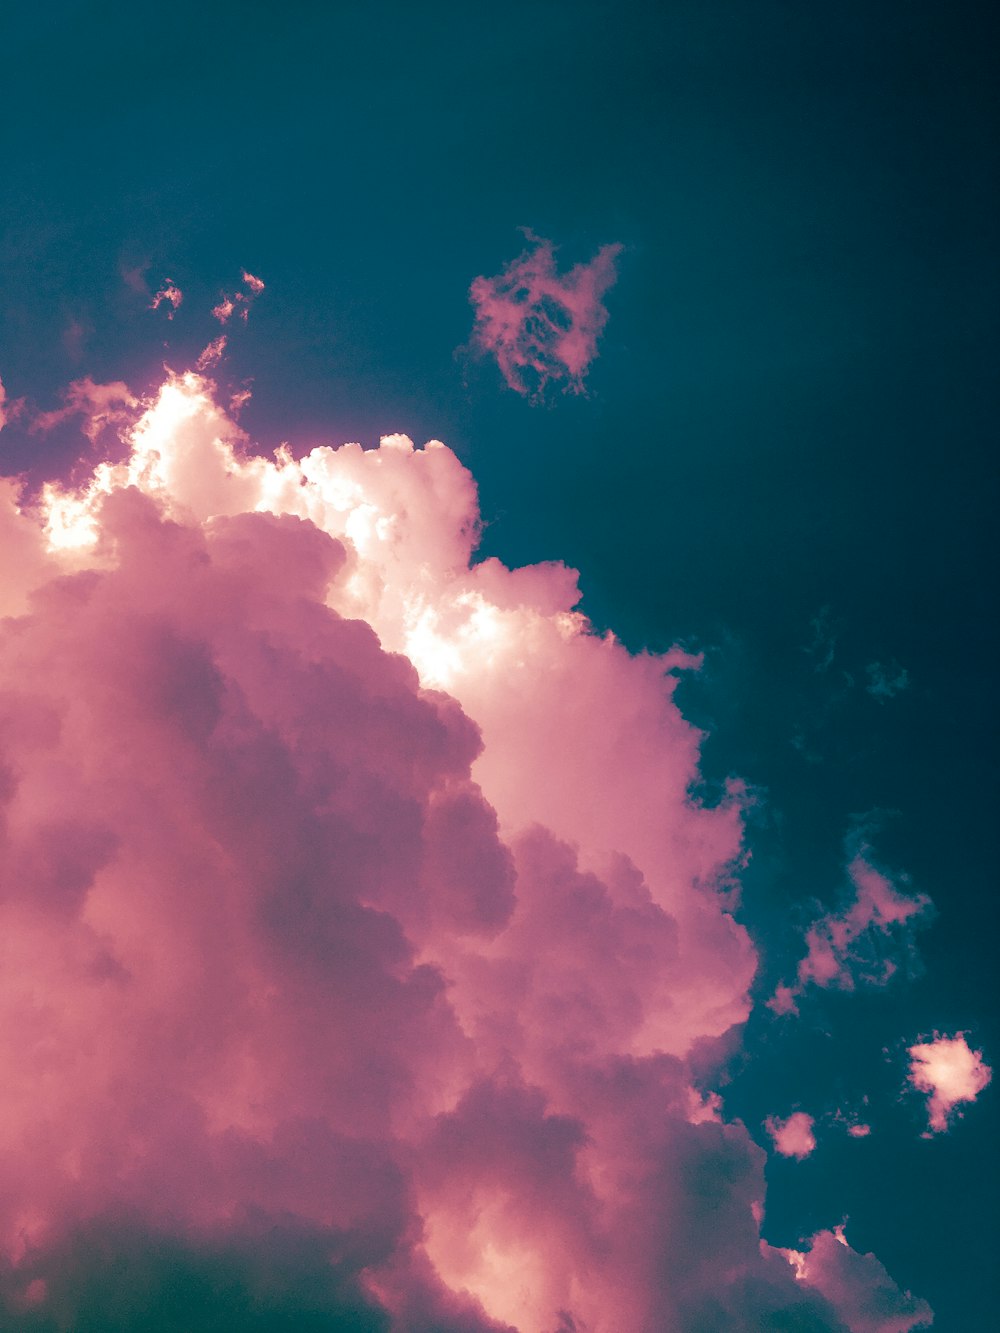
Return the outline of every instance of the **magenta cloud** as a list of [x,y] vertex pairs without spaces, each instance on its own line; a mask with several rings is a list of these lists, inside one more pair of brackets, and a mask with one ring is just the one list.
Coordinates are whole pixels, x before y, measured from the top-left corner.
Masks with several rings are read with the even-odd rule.
[[528,248],[494,277],[476,277],[469,291],[476,315],[472,344],[477,350],[494,358],[508,387],[525,396],[539,398],[551,382],[575,394],[583,391],[586,374],[597,353],[597,344],[608,317],[602,298],[615,281],[617,260],[623,249],[619,244],[604,245],[588,263],[580,263],[561,275],[557,270],[553,243],[528,233]]
[[973,1050],[968,1044],[965,1034],[960,1032],[953,1037],[936,1035],[928,1041],[916,1043],[907,1050],[910,1060],[908,1079],[913,1088],[927,1095],[927,1106],[930,1132],[944,1133],[949,1127],[958,1107],[973,1102],[992,1080],[992,1070],[984,1061],[982,1051]]
[[890,981],[913,949],[913,929],[927,922],[933,906],[925,894],[910,895],[899,892],[888,877],[871,864],[869,847],[862,844],[847,866],[853,894],[842,909],[821,915],[805,930],[806,953],[798,965],[795,982],[778,986],[768,1005],[776,1014],[798,1013],[798,1000],[810,986],[848,990],[861,986],[883,986]]
[[782,1156],[802,1160],[810,1155],[816,1147],[816,1140],[814,1132],[815,1124],[814,1118],[806,1112],[796,1111],[784,1119],[774,1116],[768,1117],[765,1123],[765,1128],[772,1140],[777,1153]]
[[167,316],[168,320],[172,320],[183,301],[183,293],[173,280],[168,278],[152,297],[149,308],[155,310],[164,304],[168,305]]
[[245,324],[248,319],[250,306],[265,288],[265,284],[260,278],[242,269],[242,282],[244,290],[238,290],[230,294],[223,293],[219,302],[212,310],[213,316],[222,324],[226,324],[235,313]]
[[[79,485],[48,484],[34,500],[7,480],[0,490],[0,954],[0,1312],[8,1327],[80,1327],[87,1308],[161,1315],[182,1288],[191,1326],[232,1326],[236,1308],[305,1328],[316,1309],[344,1327],[463,1333],[802,1328],[822,1333],[916,1328],[926,1307],[896,1289],[877,1260],[816,1238],[806,1258],[763,1242],[765,1153],[693,1072],[694,1056],[746,1021],[758,955],[732,913],[747,794],[736,781],[711,805],[698,800],[701,737],[673,699],[679,675],[700,665],[686,652],[633,655],[583,618],[575,573],[556,562],[519,569],[472,559],[479,518],[474,480],[447,446],[392,435],[368,451],[355,444],[257,456],[202,376],[172,375],[133,411],[120,461],[98,463]],[[812,1129],[800,1112],[773,1128],[778,1142],[801,1149]],[[854,882],[891,917],[895,898],[857,867]]]
[[933,1313],[927,1302],[897,1287],[875,1255],[858,1253],[848,1243],[843,1224],[813,1235],[807,1251],[780,1250],[793,1265],[799,1280],[811,1286],[829,1301],[850,1333],[907,1333],[930,1326],[933,1322]]

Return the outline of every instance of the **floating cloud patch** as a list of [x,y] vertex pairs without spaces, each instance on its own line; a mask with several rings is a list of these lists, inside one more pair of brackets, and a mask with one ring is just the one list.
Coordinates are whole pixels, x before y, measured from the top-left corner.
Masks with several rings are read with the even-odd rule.
[[472,346],[495,359],[507,386],[526,397],[540,398],[551,382],[577,394],[583,391],[586,374],[597,353],[597,343],[608,317],[602,298],[616,279],[616,262],[623,249],[620,245],[603,245],[589,263],[580,263],[562,275],[557,270],[554,244],[526,231],[529,247],[494,277],[477,276],[469,291],[476,315]]
[[798,1000],[810,986],[848,990],[861,986],[887,985],[913,951],[913,929],[927,922],[932,909],[930,898],[922,894],[912,896],[898,892],[890,879],[871,864],[869,847],[862,845],[848,864],[848,874],[854,893],[842,910],[823,914],[808,927],[805,938],[808,951],[798,965],[795,983],[779,985],[768,1005],[778,1014],[798,1013]]
[[796,1111],[784,1119],[772,1116],[765,1121],[765,1128],[773,1141],[775,1149],[781,1156],[790,1157],[801,1160],[810,1155],[816,1147],[814,1129],[815,1123],[813,1117],[806,1112]]
[[[105,1329],[162,1325],[382,1329],[463,1333],[512,1327],[520,1332],[795,1328],[819,1333],[916,1328],[927,1308],[896,1288],[877,1261],[819,1236],[805,1256],[763,1242],[764,1152],[693,1076],[690,1056],[747,1019],[757,952],[730,912],[743,848],[744,787],[734,781],[713,805],[696,800],[701,736],[673,701],[678,674],[700,664],[684,652],[632,655],[579,614],[575,574],[557,563],[515,570],[471,559],[479,525],[474,480],[447,447],[391,435],[369,452],[355,445],[257,457],[204,378],[186,373],[131,408],[126,458],[98,464],[80,486],[47,485],[32,505],[8,482],[0,495],[3,609],[0,642],[0,1026],[5,1075],[0,1096],[0,1310],[16,1328],[85,1327],[97,1309]],[[860,858],[851,869],[857,901],[816,928],[798,984],[825,984],[854,966],[863,932],[921,911]],[[772,1129],[799,1156],[813,1127],[800,1113]]]
[[971,1049],[963,1032],[951,1037],[935,1035],[930,1041],[914,1043],[908,1050],[910,1058],[909,1081],[914,1088],[926,1094],[930,1130],[937,1134],[947,1130],[958,1106],[973,1102],[991,1081],[992,1071],[983,1059],[982,1052]]

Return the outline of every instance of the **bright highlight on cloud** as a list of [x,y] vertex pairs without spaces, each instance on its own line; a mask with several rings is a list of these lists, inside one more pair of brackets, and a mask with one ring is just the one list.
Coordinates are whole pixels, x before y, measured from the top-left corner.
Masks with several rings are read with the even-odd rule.
[[[369,452],[355,445],[257,457],[203,377],[170,375],[151,402],[133,406],[127,458],[99,464],[81,487],[47,486],[32,508],[9,482],[0,492],[3,611],[0,653],[0,1042],[5,1042],[0,1106],[0,1314],[18,1329],[83,1326],[94,1309],[109,1330],[171,1315],[172,1292],[184,1291],[186,1327],[320,1326],[448,1333],[723,1329],[905,1330],[924,1323],[925,1305],[897,1289],[878,1262],[821,1233],[806,1256],[763,1243],[764,1153],[691,1074],[691,1055],[747,1018],[756,951],[730,913],[742,850],[744,788],[733,781],[714,804],[695,799],[701,737],[672,699],[678,674],[700,664],[684,652],[631,656],[612,636],[596,637],[578,611],[575,573],[556,563],[511,570],[494,560],[471,563],[479,523],[474,480],[447,447],[391,435]],[[800,986],[857,967],[858,941],[873,923],[904,922],[918,910],[860,858],[852,869],[857,903],[817,926]],[[804,1156],[813,1122],[800,1112],[773,1126],[775,1141]]]
[[913,1087],[928,1095],[929,1128],[936,1133],[944,1132],[949,1128],[953,1114],[960,1105],[973,1102],[992,1080],[992,1069],[984,1062],[982,1052],[970,1048],[963,1032],[952,1037],[936,1036],[930,1041],[915,1044],[909,1048],[910,1063],[909,1080]]
[[810,1155],[816,1146],[813,1117],[805,1112],[798,1111],[793,1113],[783,1120],[778,1117],[768,1117],[765,1123],[765,1128],[772,1139],[776,1150],[781,1156],[790,1157],[801,1160]]
[[578,264],[562,275],[557,272],[554,243],[527,233],[529,248],[494,277],[476,277],[469,291],[476,314],[472,346],[494,357],[508,386],[522,395],[539,399],[551,382],[575,393],[583,392],[585,376],[597,353],[597,343],[608,317],[602,298],[616,279],[616,261],[624,247],[616,244],[602,246],[590,262]]
[[927,921],[932,905],[926,894],[911,896],[900,893],[888,878],[869,863],[870,849],[863,845],[848,864],[848,873],[855,894],[841,912],[830,912],[818,918],[806,931],[807,953],[798,965],[795,983],[779,985],[768,1006],[778,1014],[798,1013],[798,1000],[810,985],[850,991],[860,986],[883,986],[898,972],[900,964],[913,950],[912,935],[915,928]]

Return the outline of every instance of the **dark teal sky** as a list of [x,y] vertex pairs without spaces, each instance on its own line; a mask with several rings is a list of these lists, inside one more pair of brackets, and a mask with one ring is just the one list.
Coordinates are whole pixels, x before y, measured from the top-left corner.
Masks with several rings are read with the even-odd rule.
[[[25,6],[0,20],[0,368],[9,395],[54,407],[61,386],[83,374],[141,385],[198,351],[213,331],[203,312],[245,265],[269,284],[230,357],[230,374],[255,380],[243,423],[264,447],[362,440],[395,430],[446,440],[477,476],[486,524],[483,550],[513,564],[557,557],[581,569],[585,610],[635,648],[682,642],[707,651],[704,676],[682,687],[688,713],[711,730],[705,766],[711,780],[736,771],[766,794],[754,823],[743,913],[763,952],[762,994],[778,978],[809,898],[834,900],[852,818],[883,811],[876,853],[934,899],[939,916],[919,938],[923,969],[881,994],[823,998],[796,1026],[750,1025],[751,1060],[734,1073],[727,1105],[751,1127],[792,1099],[816,1106],[869,1092],[882,1108],[870,1141],[828,1141],[806,1162],[773,1166],[769,1218],[779,1244],[848,1215],[853,1246],[876,1251],[894,1277],[931,1301],[943,1331],[987,1328],[995,1311],[996,1120],[991,1089],[947,1137],[921,1141],[919,1106],[895,1103],[905,1043],[932,1030],[968,1030],[994,1065],[1000,1056],[995,974],[998,914],[995,518],[997,499],[997,21],[991,5],[968,3],[551,3],[492,5],[227,4],[139,6],[79,2]],[[555,241],[567,264],[587,259],[605,242],[626,246],[589,395],[533,406],[506,389],[494,369],[455,352],[471,334],[470,280],[499,271],[520,246],[519,225]],[[32,436],[12,424],[0,438],[0,471],[64,474],[80,446],[70,435]],[[174,277],[187,299],[171,325],[151,317],[120,275],[145,263],[150,283]],[[881,703],[865,691],[871,662],[905,666],[909,688]],[[836,639],[828,667],[806,651],[817,616]]]

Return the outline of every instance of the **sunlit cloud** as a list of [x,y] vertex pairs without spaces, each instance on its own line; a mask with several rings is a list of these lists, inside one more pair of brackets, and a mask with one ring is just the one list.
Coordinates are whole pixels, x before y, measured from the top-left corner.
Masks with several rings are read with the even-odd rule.
[[963,1032],[951,1037],[935,1035],[930,1041],[916,1043],[907,1050],[910,1057],[909,1082],[917,1090],[926,1094],[930,1130],[938,1134],[947,1130],[958,1107],[974,1101],[992,1080],[992,1070],[984,1061],[982,1052],[970,1048]]
[[[901,1295],[870,1255],[832,1268],[819,1238],[797,1265],[762,1242],[765,1154],[689,1062],[748,1018],[758,954],[732,913],[734,876],[743,862],[744,785],[732,779],[711,802],[699,801],[701,735],[676,706],[676,681],[701,663],[683,650],[633,655],[580,614],[576,573],[555,562],[517,569],[473,557],[480,524],[474,479],[446,445],[387,435],[376,450],[353,444],[260,456],[199,373],[170,374],[148,399],[124,398],[123,447],[76,485],[51,482],[31,501],[9,482],[0,491],[3,605],[15,618],[1,622],[0,1042],[7,1074],[0,1092],[0,1308],[7,1320],[79,1310],[87,1291],[153,1309],[180,1272],[207,1273],[195,1311],[219,1323],[218,1285],[251,1305],[269,1299],[293,1327],[306,1289],[330,1312],[398,1330],[691,1329],[721,1317],[737,1330],[805,1320],[818,1333],[839,1333],[846,1310],[926,1308]],[[851,873],[871,919],[908,920],[896,896],[859,866]],[[839,966],[856,966],[857,907],[818,932]],[[770,1126],[777,1150],[803,1156],[814,1124],[800,1111]]]
[[183,301],[183,293],[177,285],[171,279],[167,279],[163,286],[154,294],[149,308],[155,310],[165,303],[171,308],[166,312],[168,320],[172,320]]
[[248,320],[250,306],[265,288],[264,281],[243,269],[242,276],[244,290],[229,294],[223,293],[219,302],[212,310],[212,314],[221,323],[225,325],[235,313],[244,323]]

